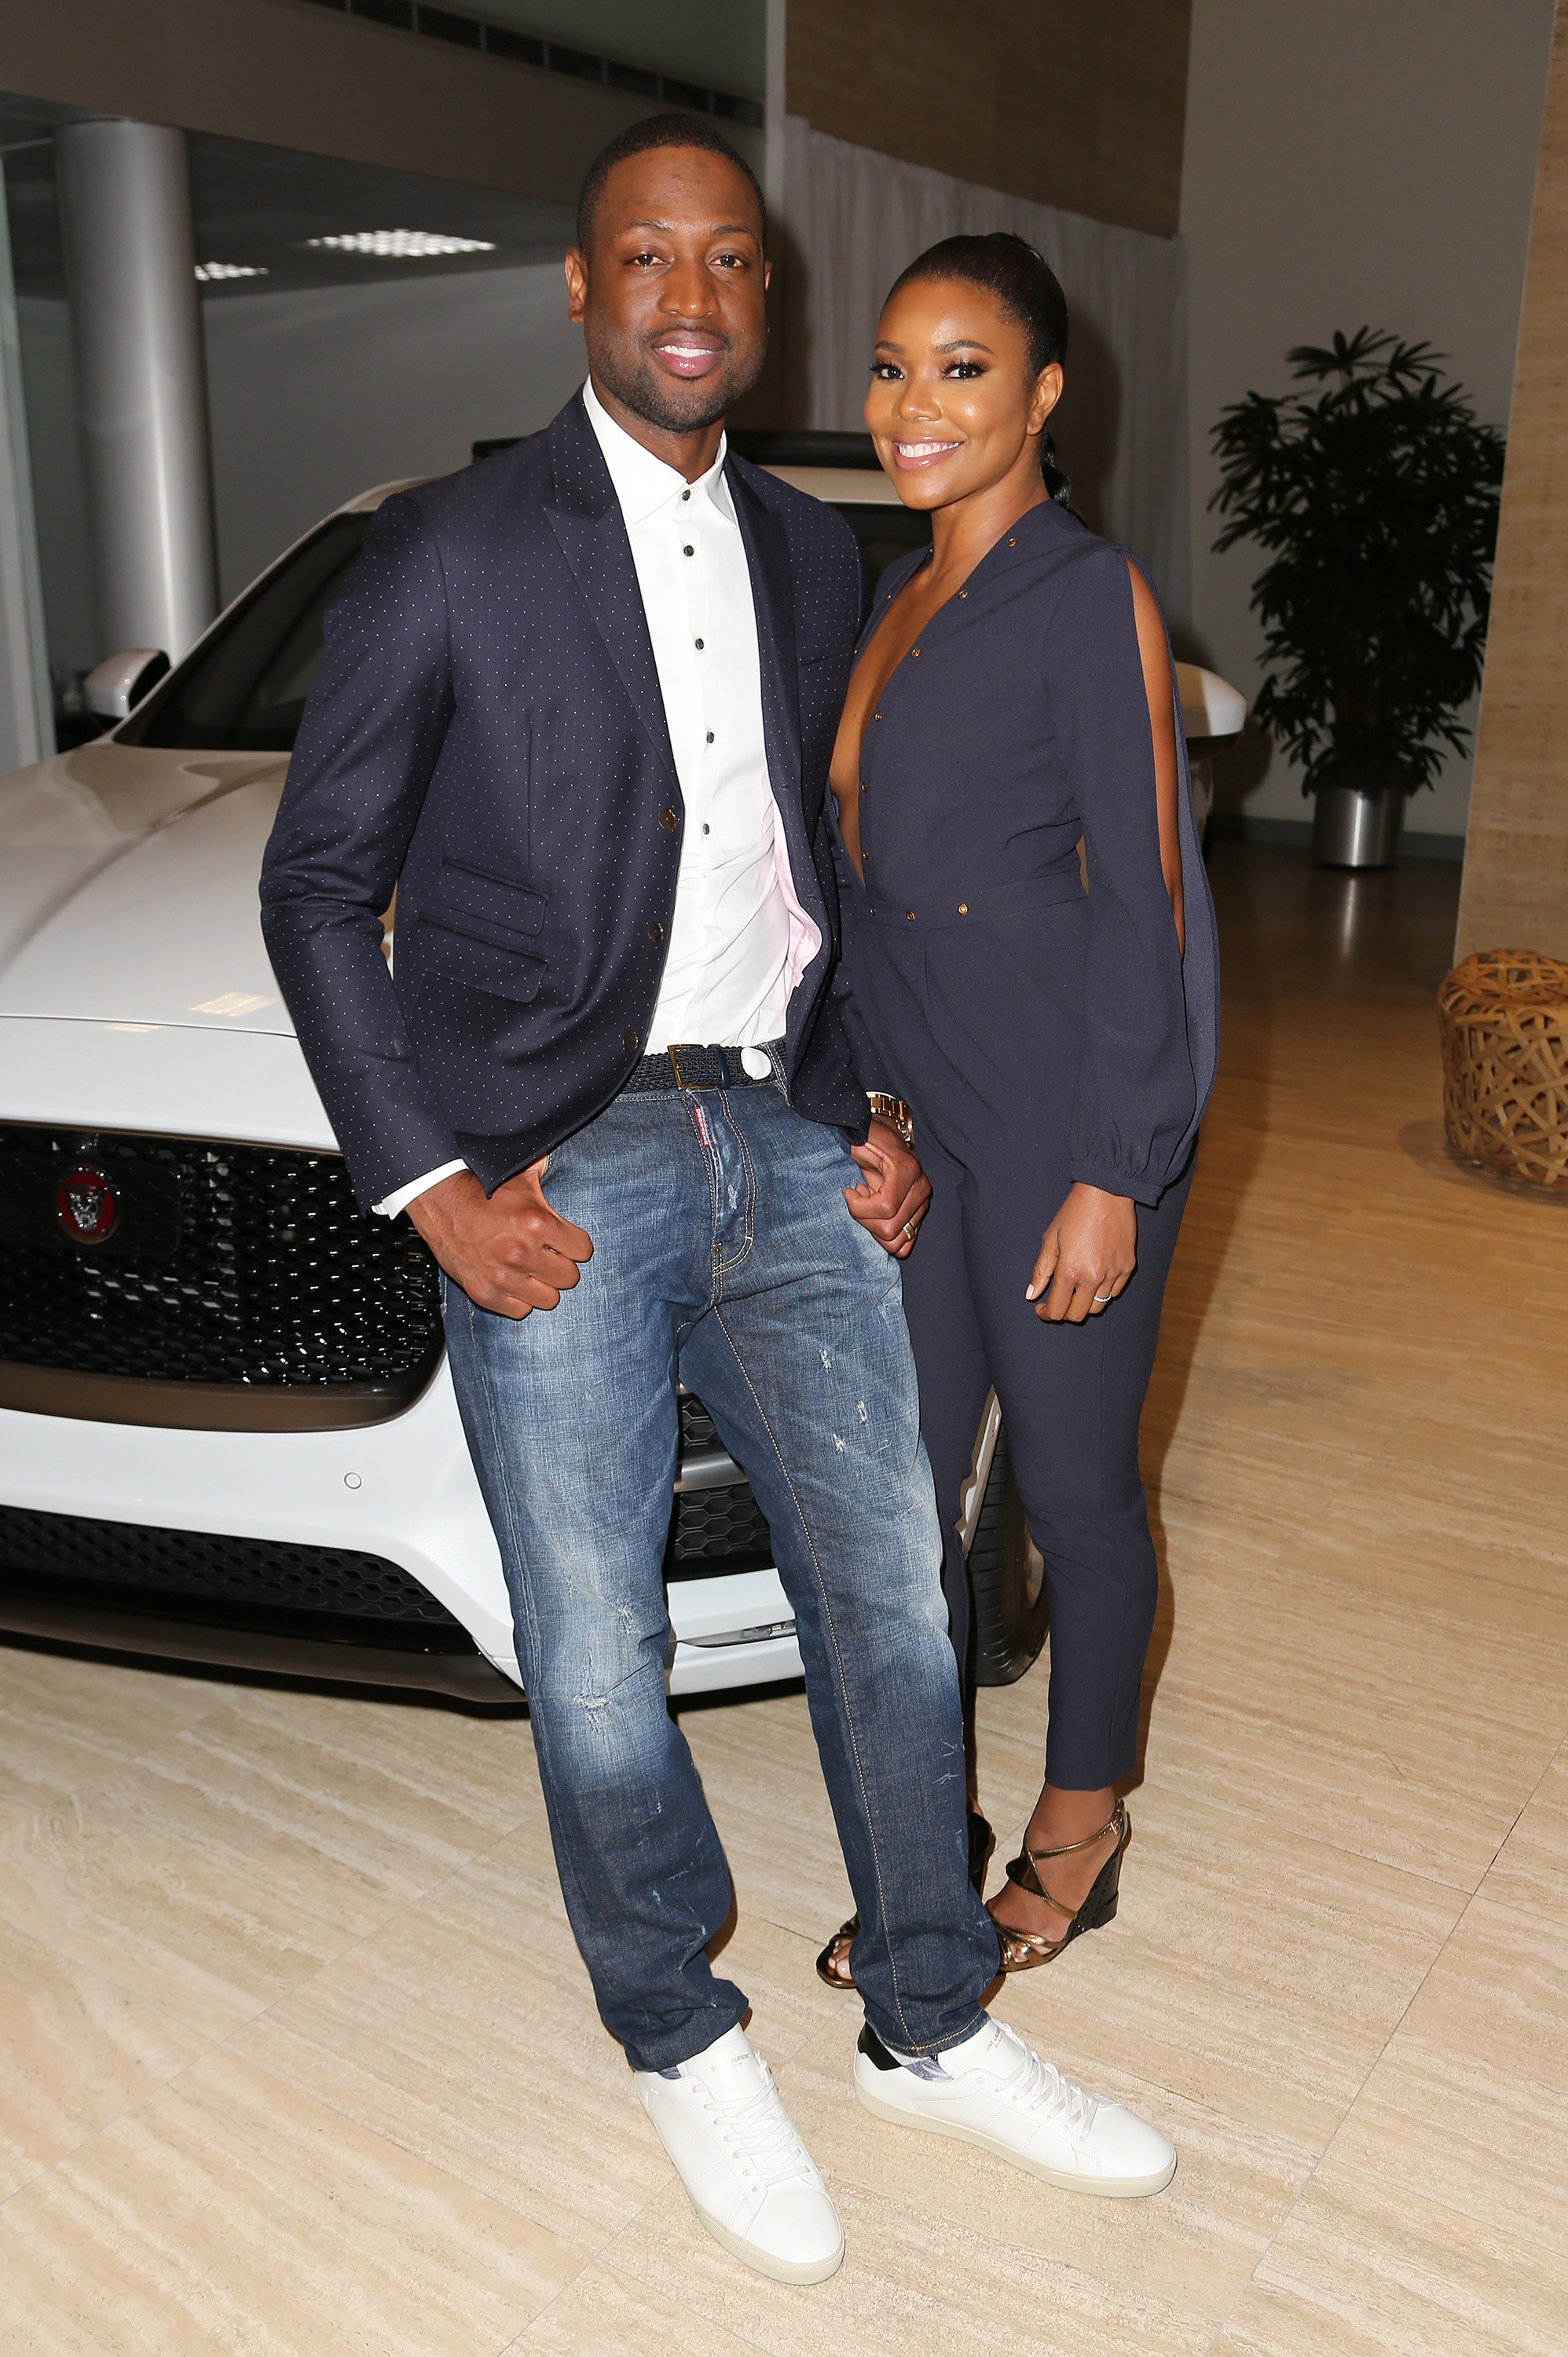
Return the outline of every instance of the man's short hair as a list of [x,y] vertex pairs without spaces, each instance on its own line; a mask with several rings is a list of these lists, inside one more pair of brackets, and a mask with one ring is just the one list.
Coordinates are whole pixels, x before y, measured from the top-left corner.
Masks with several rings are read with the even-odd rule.
[[763,191],[749,164],[722,134],[694,114],[671,112],[646,118],[628,126],[602,149],[586,169],[577,204],[576,241],[579,250],[587,254],[597,210],[610,170],[621,161],[639,155],[663,149],[693,148],[724,156],[744,173],[755,194],[760,225],[766,226]]

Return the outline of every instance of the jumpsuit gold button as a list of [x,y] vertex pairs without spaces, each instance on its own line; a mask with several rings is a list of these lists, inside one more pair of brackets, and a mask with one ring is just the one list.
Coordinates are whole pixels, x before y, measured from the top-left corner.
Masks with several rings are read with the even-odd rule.
[[914,921],[914,912],[911,910],[906,910],[906,921]]
[[863,793],[868,791],[868,781],[863,779],[859,784],[859,791]]
[[968,593],[966,588],[961,588],[958,594],[961,599],[966,599]]
[[921,651],[918,646],[914,646],[910,651],[912,657],[918,659]]
[[1016,540],[1015,535],[1008,535],[1007,540],[1007,545],[1011,547],[1016,545]]
[[873,716],[874,721],[880,722],[883,716],[880,711],[875,711]]
[[961,915],[967,915],[969,912],[969,906],[966,901],[958,904],[958,913]]

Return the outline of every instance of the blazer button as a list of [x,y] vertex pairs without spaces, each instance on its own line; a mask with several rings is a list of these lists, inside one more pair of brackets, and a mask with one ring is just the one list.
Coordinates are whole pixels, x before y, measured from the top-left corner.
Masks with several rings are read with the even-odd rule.
[[677,814],[673,809],[667,807],[660,809],[658,814],[658,823],[667,832],[675,832],[679,823]]
[[628,1029],[623,1032],[623,1048],[629,1052],[639,1049],[642,1040],[642,1035],[637,1029]]
[[650,942],[657,944],[663,941],[665,929],[660,920],[649,920],[646,927],[647,933]]

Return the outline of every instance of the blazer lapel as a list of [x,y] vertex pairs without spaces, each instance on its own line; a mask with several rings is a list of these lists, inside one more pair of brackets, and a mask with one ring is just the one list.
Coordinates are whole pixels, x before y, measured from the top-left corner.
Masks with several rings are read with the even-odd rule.
[[789,831],[792,869],[796,865],[797,831],[803,825],[801,757],[792,573],[784,526],[732,462],[725,468],[748,564],[757,630],[765,742],[771,787]]
[[669,788],[679,804],[680,792],[658,674],[628,539],[608,470],[578,393],[549,428],[552,484],[544,503],[550,523],[577,581],[591,619],[612,660],[639,722],[668,774]]

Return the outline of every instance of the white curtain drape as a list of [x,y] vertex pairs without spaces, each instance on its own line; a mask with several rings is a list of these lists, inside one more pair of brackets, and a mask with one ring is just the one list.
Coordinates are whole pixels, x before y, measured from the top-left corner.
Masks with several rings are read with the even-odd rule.
[[786,123],[787,368],[793,413],[819,429],[860,427],[875,324],[882,299],[897,274],[925,247],[950,234],[1005,229],[1026,238],[1044,253],[1064,284],[1071,321],[1066,393],[1051,425],[1061,461],[1072,479],[1074,502],[1095,527],[1132,548],[1152,574],[1173,619],[1186,619],[1190,594],[1187,445],[1185,257],[1182,244],[1019,199],[820,134],[799,117]]

